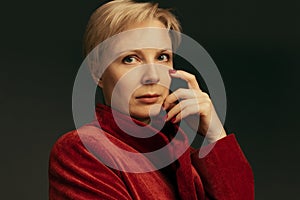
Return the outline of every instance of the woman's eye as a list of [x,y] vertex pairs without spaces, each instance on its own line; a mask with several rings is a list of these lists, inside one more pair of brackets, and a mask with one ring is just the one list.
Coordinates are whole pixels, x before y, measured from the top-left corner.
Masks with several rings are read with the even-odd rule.
[[170,57],[168,54],[161,54],[158,58],[159,61],[165,61],[165,62],[169,61]]
[[139,62],[138,61],[138,59],[134,56],[125,56],[127,57],[123,58],[122,62],[126,64],[131,64]]

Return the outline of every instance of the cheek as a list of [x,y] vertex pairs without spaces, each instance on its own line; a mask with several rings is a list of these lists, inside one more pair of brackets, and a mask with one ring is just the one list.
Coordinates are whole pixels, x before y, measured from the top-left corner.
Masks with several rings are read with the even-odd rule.
[[139,76],[135,75],[131,75],[133,76],[124,76],[124,78],[121,78],[117,84],[116,83],[116,88],[119,93],[123,95],[121,96],[128,96],[128,97],[132,95],[136,89],[138,89],[141,85],[139,78]]
[[127,73],[125,74],[124,74],[120,77],[112,77],[111,84],[112,85],[110,90],[111,94],[110,93],[111,96],[112,104],[120,110],[125,111],[123,110],[128,110],[128,106],[133,103],[131,98],[136,89],[140,87],[141,86],[140,81],[137,77],[139,77],[138,74],[132,73]]
[[163,69],[159,70],[160,78],[160,82],[159,84],[165,88],[167,89],[165,90],[169,90],[171,83],[171,78],[168,71],[169,69],[168,67],[167,69]]
[[109,70],[104,73],[102,77],[102,87],[101,87],[103,92],[106,103],[106,104],[110,105],[111,103],[112,95],[115,87],[118,82],[119,78],[119,76],[115,73]]

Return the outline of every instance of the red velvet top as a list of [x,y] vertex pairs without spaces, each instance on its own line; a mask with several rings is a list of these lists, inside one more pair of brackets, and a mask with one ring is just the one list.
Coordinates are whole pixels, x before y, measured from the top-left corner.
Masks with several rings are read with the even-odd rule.
[[[187,139],[181,129],[168,122],[160,132],[154,127],[147,127],[145,132],[156,132],[154,136],[147,138],[137,138],[129,135],[119,128],[115,122],[110,108],[101,104],[97,109],[97,120],[78,129],[67,133],[57,140],[51,151],[49,165],[49,200],[65,200],[69,199],[84,200],[127,200],[131,199],[138,200],[171,200],[175,199],[190,200],[198,199],[243,200],[254,200],[254,180],[251,168],[233,133],[217,141],[213,148],[207,156],[200,159],[197,150],[189,148],[173,163],[161,169],[138,173],[126,172],[129,166],[153,169],[155,163],[172,156],[179,150],[187,145]],[[182,134],[167,154],[155,158],[146,156],[141,160],[136,160],[132,157],[121,153],[111,148],[111,143],[128,152],[143,153],[154,151],[168,144],[175,134]],[[132,119],[126,115],[118,113],[114,117],[118,117],[121,123],[126,126],[126,131],[134,131],[134,126],[128,122]],[[133,121],[137,124],[142,125],[139,121]],[[157,123],[162,121],[157,119]],[[104,140],[104,136],[109,140]]]

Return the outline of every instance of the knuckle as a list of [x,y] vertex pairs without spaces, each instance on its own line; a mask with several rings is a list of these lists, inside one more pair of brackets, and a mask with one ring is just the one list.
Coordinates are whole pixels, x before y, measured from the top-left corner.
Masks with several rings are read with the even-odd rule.
[[179,94],[183,92],[183,88],[179,88],[176,92],[176,93],[180,93]]
[[180,104],[181,104],[181,108],[189,108],[189,102],[187,101],[181,101]]
[[210,110],[211,108],[211,104],[208,102],[204,103],[203,103],[201,107],[205,110]]
[[179,88],[174,95],[176,95],[174,96],[178,99],[181,97],[179,96],[183,96],[184,95],[186,90],[182,88]]
[[193,81],[197,79],[196,78],[195,75],[191,74],[190,73],[187,77],[188,82],[189,81]]
[[186,111],[187,113],[191,113],[192,115],[193,111],[194,113],[196,109],[194,107],[190,106],[188,107],[187,107]]
[[202,95],[206,98],[210,98],[208,94],[206,92],[202,92]]

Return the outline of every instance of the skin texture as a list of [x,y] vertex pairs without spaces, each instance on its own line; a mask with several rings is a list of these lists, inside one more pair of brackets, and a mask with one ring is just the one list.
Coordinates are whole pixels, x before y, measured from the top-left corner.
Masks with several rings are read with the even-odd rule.
[[[143,122],[150,123],[150,116],[154,116],[158,114],[162,108],[167,111],[167,114],[164,120],[176,123],[183,119],[195,130],[200,134],[206,137],[209,142],[214,142],[226,136],[226,133],[216,113],[211,100],[208,95],[201,90],[196,80],[195,76],[184,71],[178,70],[173,70],[172,51],[170,50],[172,46],[169,36],[162,35],[154,39],[163,44],[160,49],[147,48],[141,49],[132,49],[122,53],[116,60],[109,65],[102,75],[98,85],[102,88],[106,104]],[[146,28],[150,27],[165,28],[163,24],[157,20],[149,20],[142,23],[134,24],[127,29],[129,30],[139,28]],[[180,88],[169,95],[169,89],[172,78],[179,78],[187,82],[189,88]],[[139,40],[145,40],[146,36],[138,38],[134,41],[125,39],[121,43],[128,45],[133,42],[139,43]],[[178,104],[174,103],[179,100]]]

